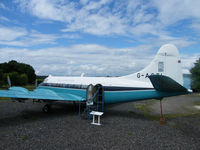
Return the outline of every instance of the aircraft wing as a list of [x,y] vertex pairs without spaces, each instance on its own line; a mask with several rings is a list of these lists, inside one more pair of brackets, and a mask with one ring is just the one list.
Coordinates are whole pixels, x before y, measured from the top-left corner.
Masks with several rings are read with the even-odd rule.
[[166,92],[179,92],[188,93],[188,90],[184,87],[174,80],[167,76],[161,75],[153,75],[149,76],[149,78],[150,79],[152,84],[157,91]]
[[27,99],[35,99],[50,100],[73,101],[83,101],[86,100],[82,97],[74,94],[68,93],[58,93],[48,89],[35,89],[34,91],[30,91],[24,88],[20,87],[10,87],[9,90],[0,90],[0,97],[18,98]]

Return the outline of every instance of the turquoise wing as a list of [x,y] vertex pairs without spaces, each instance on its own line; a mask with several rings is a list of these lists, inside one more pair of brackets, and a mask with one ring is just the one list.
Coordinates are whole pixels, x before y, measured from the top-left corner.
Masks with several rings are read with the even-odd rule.
[[36,89],[33,91],[28,91],[27,89],[20,87],[10,87],[9,90],[0,90],[0,97],[20,98],[27,99],[36,99],[49,100],[53,100],[70,101],[83,101],[86,99],[78,95],[77,96],[74,92],[73,94],[68,92],[64,93],[55,92],[55,91],[48,89],[39,89],[41,88]]

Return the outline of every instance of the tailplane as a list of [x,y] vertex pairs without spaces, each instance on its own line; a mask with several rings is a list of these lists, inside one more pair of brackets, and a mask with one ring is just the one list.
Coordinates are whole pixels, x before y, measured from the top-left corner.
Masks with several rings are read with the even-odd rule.
[[172,79],[166,76],[162,75],[163,76],[157,75],[153,75],[149,76],[149,78],[150,79],[153,86],[157,91],[166,92],[182,92],[186,94],[187,92],[188,94],[188,90],[184,87]]
[[181,85],[183,85],[183,79],[181,67],[181,62],[178,49],[173,45],[171,44],[165,44],[167,45],[163,45],[158,51],[154,59],[153,60],[147,67],[140,71],[136,73],[121,77],[123,78],[132,79],[142,81],[149,81],[149,78],[147,78],[151,75],[163,75],[167,76],[171,78],[177,82]]

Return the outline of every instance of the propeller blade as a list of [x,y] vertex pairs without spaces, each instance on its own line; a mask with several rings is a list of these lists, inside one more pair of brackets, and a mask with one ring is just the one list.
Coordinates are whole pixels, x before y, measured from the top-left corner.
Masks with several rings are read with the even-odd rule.
[[9,76],[7,76],[7,81],[10,88],[11,86],[11,81]]

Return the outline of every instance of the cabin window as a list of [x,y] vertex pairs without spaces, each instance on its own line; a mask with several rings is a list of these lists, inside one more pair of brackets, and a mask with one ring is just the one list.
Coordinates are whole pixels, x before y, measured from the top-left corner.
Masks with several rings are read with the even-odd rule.
[[55,87],[68,88],[84,89],[85,89],[89,86],[88,85],[74,84],[67,84],[53,83],[40,83],[40,86],[48,86]]
[[164,62],[158,62],[158,72],[164,72]]

